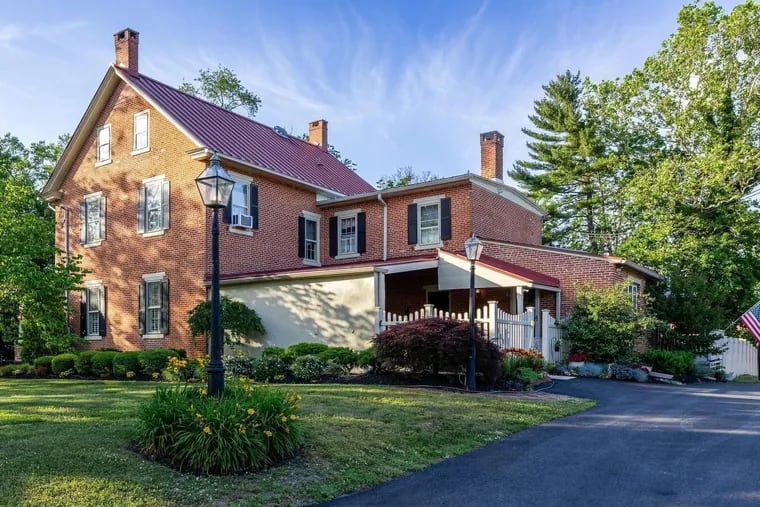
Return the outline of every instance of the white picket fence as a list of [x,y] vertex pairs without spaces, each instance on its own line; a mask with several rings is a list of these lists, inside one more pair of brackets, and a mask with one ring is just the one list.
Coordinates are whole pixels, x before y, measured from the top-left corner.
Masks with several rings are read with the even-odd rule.
[[714,346],[723,350],[723,353],[709,355],[706,359],[709,364],[714,364],[718,363],[723,366],[726,374],[733,374],[734,376],[745,375],[758,376],[758,351],[754,344],[746,340],[738,338],[723,336],[714,342]]
[[[495,301],[489,301],[487,305],[482,308],[476,310],[474,321],[484,334],[501,348],[516,348],[540,350],[546,359],[557,363],[567,351],[562,347],[559,351],[555,350],[555,343],[561,339],[561,330],[547,309],[542,311],[540,332],[537,337],[535,331],[536,322],[533,307],[528,307],[524,313],[518,315],[510,314],[500,309]],[[433,305],[427,304],[420,310],[404,315],[386,312],[377,307],[375,323],[376,333],[395,325],[433,317],[463,321],[469,321],[469,312],[455,313],[436,310]],[[564,342],[560,342],[564,348]]]

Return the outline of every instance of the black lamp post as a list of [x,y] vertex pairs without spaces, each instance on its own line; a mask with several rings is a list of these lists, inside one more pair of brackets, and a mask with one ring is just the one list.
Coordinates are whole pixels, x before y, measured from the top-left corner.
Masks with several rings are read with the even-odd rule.
[[475,314],[475,263],[480,257],[483,249],[483,245],[474,234],[465,243],[465,253],[466,257],[470,262],[470,283],[469,306],[469,320],[471,343],[467,375],[467,390],[472,392],[476,391],[476,350],[474,314]]
[[218,155],[214,153],[205,169],[195,180],[205,206],[213,210],[212,233],[212,268],[211,313],[210,360],[207,368],[208,380],[208,394],[212,396],[220,396],[224,390],[224,367],[221,359],[222,349],[219,285],[219,235],[218,210],[227,206],[234,186],[234,182],[226,171],[221,167]]

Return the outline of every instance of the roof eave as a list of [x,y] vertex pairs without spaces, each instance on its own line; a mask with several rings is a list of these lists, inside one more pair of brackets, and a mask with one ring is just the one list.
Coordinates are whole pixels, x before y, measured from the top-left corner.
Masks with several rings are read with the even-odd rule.
[[68,142],[41,192],[42,199],[49,202],[61,199],[59,188],[68,171],[68,169],[78,154],[85,140],[84,133],[90,131],[97,119],[97,113],[102,110],[118,83],[118,77],[115,72],[113,66],[110,66]]
[[618,257],[612,258],[612,256],[609,261],[616,265],[624,266],[636,271],[656,280],[663,280],[664,276],[652,269],[642,266],[627,259]]

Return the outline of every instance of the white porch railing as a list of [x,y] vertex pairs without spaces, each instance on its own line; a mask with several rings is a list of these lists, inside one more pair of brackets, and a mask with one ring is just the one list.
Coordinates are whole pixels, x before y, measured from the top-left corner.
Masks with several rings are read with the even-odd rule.
[[[540,334],[535,336],[535,319],[534,310],[531,306],[523,313],[518,315],[510,314],[498,308],[496,301],[489,301],[487,305],[476,311],[474,320],[481,330],[483,334],[493,341],[501,348],[539,349],[548,361],[557,362],[566,354],[565,345],[561,340],[561,329],[547,310],[542,310]],[[386,312],[376,307],[375,332],[381,332],[389,327],[403,323],[411,322],[427,318],[441,318],[469,322],[469,312],[457,313],[436,310],[433,305],[427,304],[420,310],[403,315]],[[555,345],[559,340],[561,344],[560,350],[556,350]]]

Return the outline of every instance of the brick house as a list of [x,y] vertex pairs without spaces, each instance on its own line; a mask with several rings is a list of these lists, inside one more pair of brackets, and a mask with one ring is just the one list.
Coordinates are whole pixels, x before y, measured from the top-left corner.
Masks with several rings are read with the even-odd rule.
[[140,349],[158,347],[183,347],[193,354],[206,352],[205,340],[190,340],[187,313],[207,296],[210,267],[210,212],[203,206],[194,181],[215,151],[237,183],[220,234],[222,293],[256,308],[268,330],[264,343],[284,346],[299,341],[317,341],[362,348],[373,335],[384,312],[408,313],[428,304],[441,311],[466,312],[469,282],[468,263],[461,254],[465,240],[473,233],[484,241],[484,254],[477,266],[477,306],[493,301],[506,312],[518,314],[528,307],[549,310],[554,317],[564,317],[573,301],[576,282],[589,280],[603,287],[627,280],[634,295],[659,274],[623,259],[541,246],[542,210],[517,190],[503,183],[503,136],[494,130],[480,135],[481,171],[388,190],[377,190],[329,154],[327,121],[310,122],[308,142],[191,96],[138,72],[139,33],[127,28],[114,36],[116,55],[44,189],[43,197],[56,208],[56,246],[68,256],[80,256],[88,275],[82,291],[69,297],[80,309],[69,324],[95,348]]

